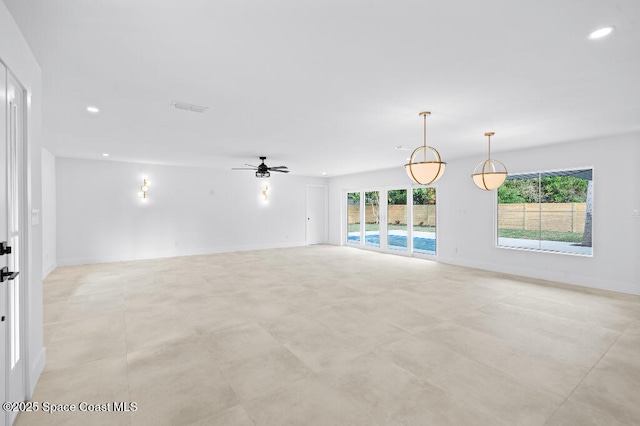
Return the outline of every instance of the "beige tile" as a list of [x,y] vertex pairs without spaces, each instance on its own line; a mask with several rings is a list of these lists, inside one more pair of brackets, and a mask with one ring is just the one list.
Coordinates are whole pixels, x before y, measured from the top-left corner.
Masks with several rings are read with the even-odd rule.
[[[640,297],[625,296],[422,260],[334,246],[314,246],[297,248],[228,253],[58,268],[44,281],[44,315],[48,364],[35,393],[42,400],[104,398],[138,402],[138,411],[107,417],[99,413],[61,414],[54,417],[21,416],[17,424],[326,424],[442,425],[561,424],[639,424],[635,394],[640,385]],[[574,383],[579,383],[567,401],[552,394],[567,395]],[[581,383],[577,378],[583,372],[591,370]]]
[[[87,424],[106,425],[130,425],[129,413],[117,413],[112,411],[112,403],[116,401],[130,402],[130,398],[128,390],[126,358],[122,357],[99,360],[83,364],[78,366],[43,374],[31,400],[39,403],[40,410],[33,413],[22,413],[17,425],[83,425]],[[76,412],[56,412],[48,413],[43,411],[43,401],[52,404],[67,404],[76,406]],[[99,412],[81,411],[81,402],[93,405],[106,405],[111,411],[107,412]]]
[[497,338],[505,342],[516,344],[540,353],[546,354],[564,362],[578,366],[591,367],[599,360],[609,347],[615,335],[607,333],[605,339],[597,339],[578,342],[568,340],[562,335],[540,327],[539,323],[535,321],[520,321],[506,320],[501,317],[476,311],[454,320],[454,322],[468,328]]
[[571,401],[580,403],[612,417],[622,424],[640,424],[640,407],[638,393],[640,386],[640,368],[634,367],[629,364],[610,361],[605,355],[570,397]]
[[208,351],[197,337],[192,336],[174,341],[167,345],[142,350],[128,354],[128,371],[131,399],[138,403],[138,410],[132,414],[132,424],[184,424],[197,421],[222,411],[238,403],[238,398],[220,372],[217,364],[213,362]]
[[213,416],[205,418],[196,422],[189,424],[189,426],[254,426],[253,422],[242,406],[237,405]]
[[311,370],[289,351],[284,348],[276,348],[268,352],[251,358],[236,361],[222,366],[222,374],[239,397],[244,401],[251,399],[284,386],[311,373]]
[[353,358],[363,353],[363,349],[357,349],[351,345],[349,341],[339,336],[333,334],[331,329],[310,318],[310,313],[303,314],[293,314],[262,323],[263,327],[306,365],[314,371],[319,371],[323,369]]
[[564,303],[560,303],[548,300],[522,295],[504,298],[502,302],[516,306],[541,312],[567,319],[575,320],[587,325],[606,328],[619,332],[623,331],[635,317],[626,309],[620,309],[615,306],[599,304],[597,307],[592,304],[586,305],[579,305]]
[[500,302],[491,304],[480,309],[481,312],[497,317],[514,325],[526,327],[544,332],[551,335],[557,336],[569,342],[581,345],[586,345],[606,350],[618,337],[619,333],[611,330],[582,323],[579,321],[563,318],[545,313],[523,308]]
[[223,331],[219,331],[206,334],[199,338],[210,353],[211,359],[214,363],[219,364],[231,363],[248,358],[259,356],[272,350],[281,347],[281,343],[277,341],[274,337],[256,323],[252,323],[244,325],[230,328]]
[[544,390],[564,398],[568,396],[586,375],[589,371],[589,367],[577,367],[568,362],[564,362],[516,343],[506,342],[452,323],[442,323],[414,336],[429,342],[435,342],[453,351],[462,354],[505,373],[525,386]]
[[620,423],[612,415],[595,410],[589,406],[567,400],[560,408],[549,420],[545,425],[550,426],[622,426],[626,423]]
[[102,359],[122,357],[126,356],[126,335],[124,318],[121,313],[85,319],[81,321],[69,321],[56,324],[55,333],[51,338],[49,347],[47,349],[47,363],[44,371],[52,371],[81,365],[85,363]]
[[290,426],[307,425],[312,426],[316,425],[321,426],[332,425],[371,426],[384,423],[378,423],[368,413],[357,406],[348,396],[313,377],[306,377],[279,390],[247,402],[243,404],[256,426],[269,425]]
[[410,424],[421,425],[425,424],[452,425],[462,424],[495,425],[498,421],[447,396],[443,392],[393,363],[387,360],[372,354],[366,354],[322,372],[318,376],[335,388],[348,395],[362,408],[384,424]]
[[61,321],[66,309],[67,301],[61,299],[51,302],[47,302],[43,303],[43,323],[46,324],[55,323]]
[[125,316],[126,324],[126,328],[127,348],[129,352],[141,350],[141,349],[166,344],[176,339],[191,335],[196,334],[196,329],[183,319],[188,315],[183,307],[175,305],[158,306],[148,307],[147,309],[134,312],[126,312]]
[[353,348],[364,351],[369,351],[381,344],[400,339],[407,333],[399,328],[384,322],[371,315],[358,312],[338,305],[335,305],[313,311],[314,320],[318,322],[331,331],[332,334],[348,342]]
[[414,332],[432,324],[441,321],[440,319],[424,314],[413,308],[396,304],[390,303],[386,297],[386,293],[383,292],[375,295],[369,295],[362,297],[350,299],[339,303],[340,307],[351,309],[365,314],[369,314],[379,320],[409,332]]
[[121,288],[77,295],[73,295],[67,299],[67,302],[64,308],[64,313],[59,321],[70,321],[72,320],[81,321],[99,316],[107,315],[124,312],[124,294]]
[[467,405],[491,417],[495,417],[508,424],[541,424],[556,410],[563,399],[552,394],[525,387],[504,373],[434,343],[409,337],[377,349],[380,355],[440,389],[450,397]]
[[193,423],[210,417],[227,408],[238,403],[235,395],[228,386],[213,382],[208,382],[197,388],[167,389],[166,387],[155,389],[151,392],[147,391],[131,391],[132,400],[136,401],[138,405],[138,410],[131,414],[131,424],[144,426],[149,425],[181,425]]
[[43,288],[43,299],[46,303],[50,303],[58,301],[63,301],[70,297],[75,292],[78,285],[74,282],[64,281],[51,281],[47,279],[43,283],[42,290]]

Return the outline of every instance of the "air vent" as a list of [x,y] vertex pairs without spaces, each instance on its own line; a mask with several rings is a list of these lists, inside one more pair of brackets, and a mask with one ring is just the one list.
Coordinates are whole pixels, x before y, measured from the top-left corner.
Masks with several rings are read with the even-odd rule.
[[182,102],[174,101],[169,105],[174,108],[192,112],[201,113],[205,112],[208,108],[208,107],[191,104],[186,103]]

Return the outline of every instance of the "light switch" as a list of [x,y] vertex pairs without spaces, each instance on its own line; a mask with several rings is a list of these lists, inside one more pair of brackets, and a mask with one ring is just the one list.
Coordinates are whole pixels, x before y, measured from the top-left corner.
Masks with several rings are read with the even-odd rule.
[[40,223],[40,213],[39,209],[33,209],[31,213],[31,221],[32,225],[39,225]]

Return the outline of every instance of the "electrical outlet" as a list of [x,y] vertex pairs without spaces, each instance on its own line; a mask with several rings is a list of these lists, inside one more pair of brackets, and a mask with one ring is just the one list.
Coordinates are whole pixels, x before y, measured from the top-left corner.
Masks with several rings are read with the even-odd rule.
[[33,209],[31,213],[31,224],[34,225],[39,225],[40,223],[40,213],[39,209]]

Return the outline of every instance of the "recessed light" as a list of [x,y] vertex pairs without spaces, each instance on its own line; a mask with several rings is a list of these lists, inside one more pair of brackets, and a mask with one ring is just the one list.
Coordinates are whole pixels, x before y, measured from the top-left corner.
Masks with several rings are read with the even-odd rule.
[[109,157],[109,154],[107,153],[103,153],[102,156],[105,157]]
[[609,35],[614,29],[613,25],[608,27],[604,27],[594,31],[589,35],[589,39],[598,39]]
[[399,145],[394,148],[397,150],[406,151],[410,148],[405,145]]
[[322,176],[327,176],[327,172],[322,172]]
[[99,112],[99,109],[97,107],[93,106],[89,106],[85,109],[89,112],[94,114]]

